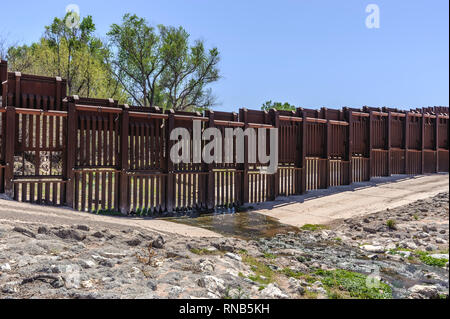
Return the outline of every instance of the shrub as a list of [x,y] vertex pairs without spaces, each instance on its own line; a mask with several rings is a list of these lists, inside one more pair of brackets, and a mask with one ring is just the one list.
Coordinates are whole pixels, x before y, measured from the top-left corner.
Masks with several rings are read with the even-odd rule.
[[397,228],[397,222],[394,220],[387,220],[386,224],[389,229],[392,230],[396,230]]

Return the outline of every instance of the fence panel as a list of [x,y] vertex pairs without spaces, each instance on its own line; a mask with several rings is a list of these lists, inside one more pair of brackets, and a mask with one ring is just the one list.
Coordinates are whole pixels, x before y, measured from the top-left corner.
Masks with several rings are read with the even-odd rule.
[[0,109],[0,193],[4,193],[5,190],[4,185],[6,163],[5,158],[5,145],[6,123],[6,114],[5,109]]
[[[118,105],[117,101],[75,97],[66,97],[66,81],[58,78],[50,78],[6,72],[6,64],[1,61],[0,76],[7,81],[3,83],[0,113],[0,192],[5,192],[15,200],[48,205],[70,205],[77,210],[91,212],[120,211],[125,214],[160,216],[165,212],[198,210],[229,209],[243,204],[270,201],[280,195],[285,196],[300,194],[306,191],[366,181],[375,176],[448,172],[449,148],[448,107],[437,107],[407,112],[384,108],[330,110],[323,108],[319,110],[299,109],[293,112],[272,110],[268,112],[242,109],[237,113],[207,111],[203,114],[187,112],[163,111],[157,108],[143,108]],[[234,135],[214,147],[211,155],[221,155],[220,162],[194,162],[195,140],[200,139],[200,152],[212,141],[200,138],[208,128],[218,128],[222,139],[229,130],[254,129],[258,140],[260,129],[278,128],[279,165],[275,174],[266,174],[268,164],[256,156],[256,162],[249,161],[249,137],[244,138],[244,150],[238,148],[238,137]],[[179,152],[189,151],[189,162],[173,163],[169,152],[178,141],[170,141],[169,135],[175,127],[184,129],[190,137]],[[271,153],[268,133],[266,137],[266,154]],[[238,156],[244,153],[244,163],[238,162]],[[199,131],[194,130],[196,121],[200,122]],[[232,150],[231,159],[225,155]]]
[[66,114],[62,113],[20,110],[15,110],[15,126],[13,180],[14,187],[13,196],[16,200],[34,203],[42,203],[58,205],[63,205],[65,201],[66,182],[63,177],[65,170],[65,161],[67,134],[67,121]]
[[50,110],[66,110],[63,101],[66,96],[67,87],[66,80],[61,79],[60,77],[52,78],[33,75],[23,74],[19,72],[14,73],[10,72],[7,77],[7,80],[3,84],[2,100],[3,106],[9,105],[13,105],[17,108],[41,109],[45,111]]

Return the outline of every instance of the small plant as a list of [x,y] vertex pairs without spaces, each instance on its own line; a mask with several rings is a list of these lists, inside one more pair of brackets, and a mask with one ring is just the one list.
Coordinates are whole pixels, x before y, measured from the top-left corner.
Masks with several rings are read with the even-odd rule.
[[391,230],[397,230],[397,222],[394,220],[390,220],[392,219],[388,220],[387,221],[386,223],[387,227]]
[[[147,249],[148,257],[144,257],[136,253],[136,257],[139,262],[147,265],[154,266],[155,266],[155,262],[152,260],[157,254],[153,249],[152,244],[150,244]],[[145,256],[145,250],[143,253],[144,253]]]
[[[367,285],[367,276],[362,274],[345,270],[338,269],[330,271],[321,270],[317,270],[315,274],[321,277],[321,281],[329,294],[333,297],[341,297],[344,295],[352,298],[367,299],[392,299],[392,291],[391,287],[384,283],[379,283],[379,287],[371,287]],[[336,289],[340,291],[339,296],[335,294]]]
[[322,230],[328,229],[329,228],[325,225],[307,224],[303,226],[300,229],[304,231],[310,231],[312,232]]
[[416,214],[414,214],[413,217],[417,222],[419,220],[419,216]]
[[276,259],[277,257],[277,256],[271,253],[266,252],[265,254],[264,252],[264,258],[269,259]]
[[245,254],[242,256],[242,260],[245,264],[249,265],[254,274],[247,277],[249,279],[262,285],[266,285],[274,281],[275,274],[273,270],[267,265],[256,258]]
[[445,266],[448,261],[448,259],[443,258],[441,259],[435,258],[429,255],[428,254],[428,253],[421,251],[415,251],[415,254],[418,255],[420,261],[425,264],[430,266],[437,267],[441,267],[439,268],[445,267]]
[[316,280],[317,282],[317,277],[316,277],[312,275],[297,271],[293,270],[289,268],[285,268],[280,272],[283,274],[288,277],[292,278],[305,280],[305,281],[309,283],[314,283]]
[[92,213],[97,215],[112,216],[123,216],[122,213],[116,211],[105,209],[106,210],[101,210],[93,211]]

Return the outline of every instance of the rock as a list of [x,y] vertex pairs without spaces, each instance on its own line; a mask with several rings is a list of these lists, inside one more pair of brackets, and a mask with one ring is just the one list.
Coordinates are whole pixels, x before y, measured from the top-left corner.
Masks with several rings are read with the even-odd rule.
[[302,286],[298,286],[296,289],[297,293],[301,294],[299,295],[304,295],[306,291],[304,287]]
[[386,245],[385,249],[388,250],[392,250],[396,249],[396,244],[392,243],[390,243]]
[[97,232],[92,235],[92,236],[99,239],[104,238],[105,236],[104,234],[100,232]]
[[132,246],[130,247],[135,247],[140,245],[143,242],[139,239],[136,238],[128,241],[126,241],[127,245]]
[[437,228],[432,226],[424,225],[422,228],[424,232],[429,233],[435,231],[437,231]]
[[5,263],[5,264],[0,265],[0,270],[3,272],[11,271],[11,265],[10,267],[9,263]]
[[295,249],[281,249],[275,252],[277,253],[277,254],[285,256],[296,256],[301,254],[301,252]]
[[429,252],[433,251],[435,251],[439,248],[437,246],[433,245],[427,245],[425,249],[427,251],[431,251]]
[[1,290],[3,294],[14,294],[18,292],[18,287],[15,285],[7,284],[3,286]]
[[219,243],[212,243],[213,246],[217,249],[221,251],[230,252],[234,252],[236,250],[234,246],[229,244],[226,242],[221,242]]
[[180,295],[184,290],[183,288],[178,286],[175,286],[171,288],[168,295],[169,295],[169,298],[174,299],[178,298]]
[[166,257],[169,258],[179,258],[188,259],[189,257],[185,254],[181,253],[183,252],[175,251],[167,251],[166,253]]
[[410,257],[412,253],[409,251],[399,251],[398,253],[405,258],[409,258]]
[[82,281],[81,283],[81,287],[86,288],[84,289],[89,289],[93,287],[94,285],[93,281],[91,280],[85,280],[87,281]]
[[376,229],[369,227],[363,227],[363,230],[368,233],[374,234],[378,231]]
[[147,287],[153,291],[156,291],[157,289],[157,282],[154,280],[149,280],[147,283]]
[[79,241],[83,241],[86,237],[86,235],[82,234],[81,235],[78,231],[71,229],[63,229],[56,231],[54,234],[58,237],[62,239],[71,239]]
[[413,242],[405,242],[404,244],[403,242],[403,247],[406,248],[410,249],[415,250],[418,248],[416,244]]
[[361,248],[369,252],[374,253],[384,253],[385,251],[384,247],[382,246],[366,245],[365,245]]
[[18,232],[28,237],[35,238],[36,238],[36,235],[31,231],[21,227],[16,226],[16,227],[13,228],[13,231]]
[[44,226],[40,226],[38,229],[38,234],[47,234],[49,233],[49,229],[48,228]]
[[96,255],[92,255],[92,258],[98,262],[98,264],[102,266],[111,268],[114,267],[115,263],[107,258],[100,256]]
[[197,283],[199,287],[206,288],[209,292],[216,293],[221,293],[225,291],[225,283],[223,280],[213,276],[206,276],[199,279],[198,279]]
[[205,272],[213,272],[215,269],[214,263],[212,261],[208,260],[200,260],[199,267],[200,271]]
[[77,230],[86,231],[84,232],[89,232],[90,230],[90,228],[86,225],[77,225],[76,228]]
[[447,244],[447,241],[441,238],[436,238],[435,241],[437,244]]
[[322,299],[321,297],[322,300],[324,298],[322,297],[327,295],[327,291],[322,287],[307,287],[307,290],[317,294],[321,295]]
[[93,268],[96,266],[96,263],[91,260],[80,260],[79,262],[80,266],[84,268],[84,269],[88,269]]
[[416,285],[408,289],[412,295],[422,297],[422,299],[438,299],[439,297],[439,291],[436,286],[435,286]]
[[265,288],[261,291],[261,296],[268,299],[287,299],[290,297],[289,296],[285,294],[277,287],[273,284],[271,283]]
[[242,260],[242,259],[239,255],[231,253],[232,252],[229,252],[225,254],[225,256],[231,259],[241,262]]
[[152,243],[152,247],[159,249],[165,248],[164,247],[165,241],[163,237],[160,234]]
[[121,253],[107,252],[101,251],[99,254],[103,257],[110,259],[122,259],[126,257],[128,255],[124,253]]

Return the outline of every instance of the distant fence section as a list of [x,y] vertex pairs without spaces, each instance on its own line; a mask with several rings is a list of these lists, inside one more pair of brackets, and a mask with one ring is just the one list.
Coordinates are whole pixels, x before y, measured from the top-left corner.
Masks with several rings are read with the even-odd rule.
[[[312,190],[367,181],[372,177],[406,174],[411,175],[449,171],[449,107],[438,107],[401,111],[389,108],[331,109],[310,110],[300,108],[293,112],[272,110],[268,112],[242,109],[237,113],[207,111],[203,114],[119,105],[113,99],[103,100],[66,96],[66,81],[59,78],[51,78],[7,72],[7,63],[1,60],[0,69],[2,88],[0,111],[0,191],[19,201],[41,204],[68,206],[80,211],[119,211],[125,214],[133,213],[159,216],[166,212],[235,207],[247,203],[270,201],[279,196],[299,195]],[[225,149],[233,151],[233,159],[227,162],[208,164],[172,164],[169,154],[174,141],[169,140],[169,133],[175,128],[184,127],[193,135],[195,120],[200,121],[202,131],[212,127],[218,128],[225,135],[226,128],[277,128],[279,136],[279,166],[276,174],[268,175],[260,171],[266,164],[250,162],[246,153],[244,163],[237,163],[236,137],[227,145],[222,145],[224,157]]]

